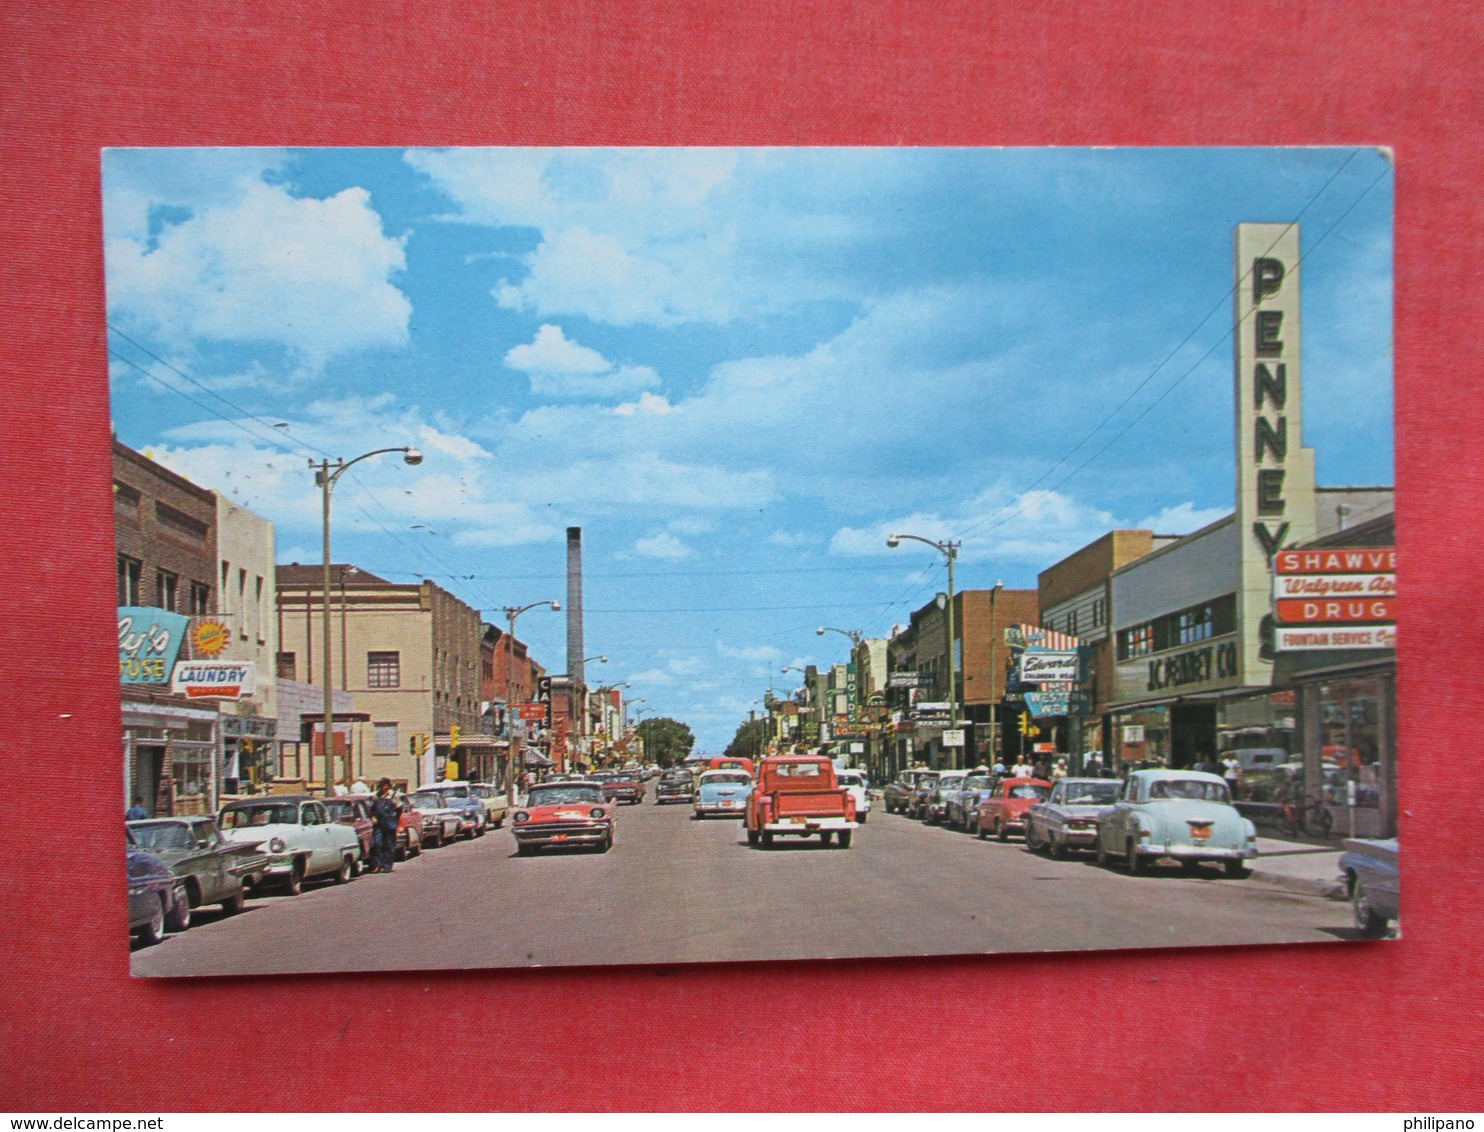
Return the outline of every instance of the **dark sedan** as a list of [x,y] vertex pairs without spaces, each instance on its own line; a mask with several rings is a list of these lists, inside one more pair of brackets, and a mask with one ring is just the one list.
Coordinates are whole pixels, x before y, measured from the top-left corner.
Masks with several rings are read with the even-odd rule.
[[179,930],[179,908],[183,905],[189,910],[184,891],[167,864],[151,854],[130,847],[127,852],[128,902],[130,931],[145,945],[157,944],[164,939],[167,929]]
[[219,904],[228,915],[240,912],[245,905],[246,889],[261,880],[268,859],[260,850],[260,843],[248,841],[229,842],[222,838],[213,818],[205,816],[151,819],[125,823],[134,845],[165,862],[182,887],[187,901],[174,917],[174,925],[180,928],[188,924],[191,910],[206,904]]

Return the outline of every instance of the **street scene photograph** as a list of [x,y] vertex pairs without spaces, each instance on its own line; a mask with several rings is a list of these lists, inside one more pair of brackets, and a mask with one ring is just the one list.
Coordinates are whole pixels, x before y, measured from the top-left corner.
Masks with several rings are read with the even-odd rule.
[[1400,936],[1392,357],[1394,164],[1384,147],[1282,148],[115,148],[101,152],[119,637],[121,775],[131,973],[156,977],[828,959],[1352,942]]

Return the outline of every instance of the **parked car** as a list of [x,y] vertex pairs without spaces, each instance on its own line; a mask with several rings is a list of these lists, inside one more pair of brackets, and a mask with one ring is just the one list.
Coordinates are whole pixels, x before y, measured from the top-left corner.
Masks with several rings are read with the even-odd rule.
[[883,803],[887,813],[908,814],[921,776],[936,773],[918,768],[901,770],[896,778],[883,789]]
[[976,832],[978,827],[978,809],[980,804],[992,791],[995,780],[992,775],[969,773],[945,797],[944,823],[951,827],[962,828],[971,833]]
[[369,861],[372,853],[373,832],[375,824],[371,816],[371,798],[367,796],[346,795],[324,799],[325,805],[331,820],[355,830],[361,846],[361,858],[354,871],[359,874],[362,862]]
[[188,908],[184,887],[164,861],[147,852],[134,848],[131,843],[127,850],[128,906],[130,932],[145,944],[152,945],[162,941],[170,924],[178,921],[178,908],[183,904]]
[[518,855],[525,856],[545,847],[587,846],[605,854],[613,845],[616,808],[605,801],[601,783],[588,780],[544,783],[531,787],[526,804],[512,815]]
[[602,784],[605,799],[611,802],[626,802],[632,804],[642,804],[646,792],[643,783],[634,772],[623,771],[607,775]]
[[656,805],[674,802],[692,803],[696,795],[695,782],[689,770],[684,770],[677,773],[673,771],[664,773],[656,787]]
[[460,834],[469,840],[484,836],[488,822],[488,812],[483,800],[474,794],[470,782],[451,780],[429,784],[419,787],[419,793],[433,792],[441,796],[448,807],[458,812],[460,819]]
[[397,840],[395,855],[396,861],[404,861],[422,852],[424,819],[423,815],[413,807],[404,795],[395,795],[399,810]]
[[1097,815],[1116,802],[1120,784],[1114,780],[1091,778],[1068,778],[1056,781],[1047,800],[1031,805],[1025,812],[1025,839],[1027,848],[1034,852],[1049,851],[1053,857],[1064,857],[1070,849],[1092,849],[1096,843]]
[[456,840],[464,825],[464,819],[459,810],[452,808],[441,793],[419,790],[407,796],[407,803],[415,813],[420,815],[422,822],[422,846],[429,848],[437,848]]
[[1389,921],[1399,919],[1399,844],[1396,838],[1384,840],[1347,839],[1342,842],[1345,850],[1340,859],[1341,878],[1351,902],[1355,926],[1363,935],[1374,938],[1386,935]]
[[942,771],[930,785],[924,797],[922,817],[929,824],[937,824],[945,821],[946,817],[948,795],[959,788],[969,775],[967,771]]
[[323,800],[307,795],[276,795],[230,802],[222,808],[216,820],[224,840],[261,843],[268,857],[264,875],[265,882],[281,881],[291,895],[300,893],[305,880],[327,875],[342,884],[352,877],[361,858],[360,842],[355,830],[331,821]]
[[746,802],[754,785],[751,776],[742,770],[727,769],[706,771],[701,774],[692,817],[698,820],[710,816],[744,817]]
[[840,786],[847,790],[856,801],[856,819],[859,824],[865,824],[872,805],[869,788],[869,781],[862,770],[848,768],[837,770],[836,776]]
[[484,783],[471,784],[471,792],[483,801],[487,812],[487,823],[490,828],[501,829],[508,815],[509,805],[506,791],[492,784]]
[[1131,772],[1124,781],[1116,802],[1098,816],[1095,847],[1099,865],[1123,859],[1131,873],[1137,873],[1150,861],[1164,857],[1176,858],[1187,871],[1194,872],[1203,861],[1220,861],[1229,876],[1242,877],[1249,874],[1245,862],[1257,856],[1255,826],[1232,806],[1227,785],[1222,777],[1204,772],[1162,769],[1150,769]]
[[935,770],[924,770],[917,772],[912,793],[907,802],[904,812],[910,817],[920,820],[926,818],[928,798],[935,786],[940,772]]
[[258,842],[248,840],[236,842],[225,841],[211,816],[139,820],[126,823],[133,845],[166,862],[183,889],[184,904],[178,903],[174,924],[178,930],[188,925],[191,911],[205,904],[220,904],[227,914],[239,913],[245,905],[247,889],[263,877],[268,861]]
[[1002,778],[978,807],[976,835],[982,840],[992,834],[1000,841],[1006,841],[1012,832],[1024,833],[1026,812],[1034,805],[1047,799],[1052,789],[1052,783],[1046,780],[1023,777]]
[[749,797],[745,815],[748,844],[771,847],[776,836],[820,836],[822,843],[828,846],[837,837],[840,848],[849,848],[856,826],[853,796],[839,786],[831,759],[820,756],[768,756],[761,761],[757,782]]

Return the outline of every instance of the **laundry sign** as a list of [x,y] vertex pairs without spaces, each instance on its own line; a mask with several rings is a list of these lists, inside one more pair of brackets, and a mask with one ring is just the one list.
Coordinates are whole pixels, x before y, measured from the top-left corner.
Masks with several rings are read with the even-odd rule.
[[182,661],[176,663],[172,676],[171,691],[192,698],[209,698],[238,699],[255,695],[255,663],[250,661]]

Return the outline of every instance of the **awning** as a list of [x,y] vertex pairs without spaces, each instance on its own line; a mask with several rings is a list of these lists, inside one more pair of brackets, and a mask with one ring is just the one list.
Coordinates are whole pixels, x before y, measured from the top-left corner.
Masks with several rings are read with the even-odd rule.
[[556,765],[554,761],[542,755],[535,750],[527,749],[524,754],[523,761],[523,765],[527,767],[542,768],[551,767]]

